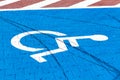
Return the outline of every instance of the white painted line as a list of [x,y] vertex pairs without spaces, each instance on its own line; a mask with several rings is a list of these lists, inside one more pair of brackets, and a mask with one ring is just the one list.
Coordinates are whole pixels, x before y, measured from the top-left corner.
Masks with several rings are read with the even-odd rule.
[[35,3],[35,4],[24,7],[21,9],[39,9],[44,6],[54,3],[59,1],[61,0],[44,0],[46,1],[42,1],[38,3]]
[[0,6],[2,6],[12,3],[19,1],[21,0],[3,0],[5,1],[0,1]]
[[86,7],[94,3],[101,1],[102,0],[86,0],[84,1],[83,1],[74,5],[70,6],[71,8],[74,7],[72,8],[78,7],[82,7],[80,8],[85,7]]
[[116,7],[120,7],[120,3],[116,5],[114,6]]
[[32,10],[30,11],[35,10],[63,10],[66,9],[64,10],[69,9],[94,9],[98,8],[96,9],[107,8],[112,8],[110,9],[115,8],[116,8],[120,9],[120,6],[98,6],[100,7],[96,6],[92,7],[93,6],[89,7],[63,7],[49,8],[34,8],[36,9],[32,8],[24,9],[25,8],[13,9],[0,9],[0,11],[17,11],[28,10]]

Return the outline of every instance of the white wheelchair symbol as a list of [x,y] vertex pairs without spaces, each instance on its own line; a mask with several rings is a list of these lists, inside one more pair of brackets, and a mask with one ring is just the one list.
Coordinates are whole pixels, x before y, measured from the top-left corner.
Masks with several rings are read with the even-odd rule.
[[37,34],[48,34],[48,35],[50,34],[55,35],[61,38],[55,38],[56,42],[58,46],[58,48],[53,50],[43,52],[30,55],[30,57],[34,59],[40,63],[48,61],[44,58],[42,57],[47,56],[49,55],[58,53],[63,52],[68,50],[68,47],[67,49],[65,42],[64,44],[64,40],[68,40],[71,46],[74,47],[79,47],[79,45],[77,41],[79,39],[90,39],[94,41],[104,41],[108,40],[108,37],[104,35],[99,34],[84,36],[79,36],[69,37],[65,37],[67,36],[66,34],[54,31],[40,30],[38,31],[31,31],[22,33],[15,36],[11,39],[11,44],[15,47],[21,50],[27,51],[34,52],[42,50],[44,50],[44,48],[34,48],[26,46],[21,43],[21,39],[27,36]]

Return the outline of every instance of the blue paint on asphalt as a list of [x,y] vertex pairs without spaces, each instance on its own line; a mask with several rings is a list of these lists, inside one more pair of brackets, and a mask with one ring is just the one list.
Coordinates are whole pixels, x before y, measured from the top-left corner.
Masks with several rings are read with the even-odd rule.
[[[120,9],[118,8],[108,8],[104,9],[73,9],[65,10],[67,9],[61,10],[34,10],[28,11],[30,10],[22,11],[1,11],[0,14],[0,80],[115,80],[120,80],[119,73],[120,75]],[[52,55],[47,56],[43,57],[48,61],[44,63],[39,63],[30,57],[31,54],[36,54],[33,52],[23,51],[12,46],[10,41],[15,35],[28,31],[32,31],[34,30],[46,30],[55,31],[67,34],[67,37],[74,36],[83,36],[97,34],[101,34],[105,35],[109,37],[109,40],[101,42],[93,41],[89,39],[82,40],[78,40],[80,47],[76,48],[72,47],[68,44],[67,46],[69,50],[67,51]],[[45,48],[46,45],[50,50],[52,49],[56,49],[57,45],[54,38],[49,37],[51,36],[41,35],[37,35],[39,34],[35,35],[40,41],[37,40],[31,36],[28,36],[21,40],[21,42],[25,45],[32,47],[36,47]],[[70,44],[68,43],[70,42],[66,41],[64,42]]]

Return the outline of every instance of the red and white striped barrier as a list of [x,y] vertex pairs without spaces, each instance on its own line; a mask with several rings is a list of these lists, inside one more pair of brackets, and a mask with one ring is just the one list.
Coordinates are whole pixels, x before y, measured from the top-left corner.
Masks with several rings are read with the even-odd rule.
[[120,5],[120,0],[0,0],[0,9],[34,9],[49,8],[57,8],[61,7],[70,8],[76,8],[91,7],[99,7],[106,6],[110,6],[115,7],[113,6],[117,7],[115,6],[119,7]]

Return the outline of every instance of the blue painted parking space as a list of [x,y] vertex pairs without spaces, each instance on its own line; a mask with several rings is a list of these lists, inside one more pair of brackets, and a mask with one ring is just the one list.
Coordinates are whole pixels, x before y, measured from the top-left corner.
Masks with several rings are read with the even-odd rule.
[[103,8],[99,9],[77,9],[45,10],[34,10],[12,11],[1,11],[0,14],[0,80],[120,80],[120,55],[119,51],[120,47],[120,14],[119,16],[120,8]]

